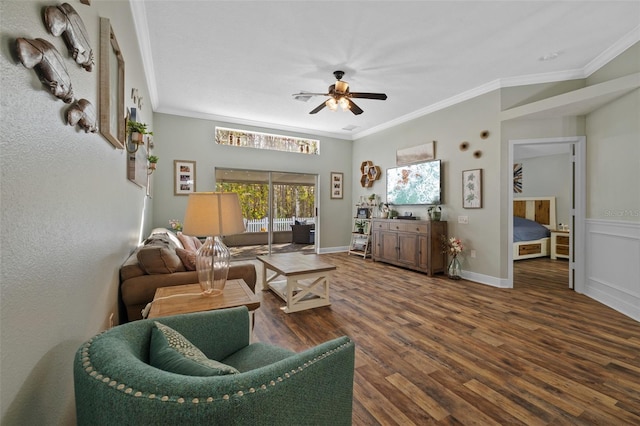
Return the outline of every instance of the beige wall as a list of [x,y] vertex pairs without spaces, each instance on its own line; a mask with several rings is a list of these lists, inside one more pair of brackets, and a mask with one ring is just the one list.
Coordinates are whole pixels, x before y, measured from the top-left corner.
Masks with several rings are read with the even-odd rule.
[[320,184],[319,212],[320,222],[318,231],[320,247],[324,249],[348,246],[350,236],[351,196],[350,186],[345,189],[344,198],[340,200],[330,199],[329,182],[329,172],[344,172],[345,182],[350,182],[352,174],[351,163],[352,141],[285,132],[290,136],[306,137],[320,140],[320,156],[217,145],[214,140],[216,126],[281,134],[285,133],[280,130],[275,130],[157,113],[154,117],[154,130],[155,154],[160,157],[158,169],[154,174],[153,193],[154,216],[153,225],[167,227],[169,219],[183,219],[188,196],[174,196],[173,187],[173,160],[196,160],[196,191],[215,191],[215,182],[214,171],[216,167],[272,171],[299,172],[318,175]]
[[[500,240],[500,158],[499,91],[495,91],[399,125],[379,133],[361,138],[354,143],[352,169],[357,171],[362,161],[369,160],[381,167],[384,176],[369,189],[360,187],[359,174],[355,172],[352,180],[354,204],[361,195],[377,194],[386,197],[386,169],[395,167],[396,150],[435,141],[436,158],[443,160],[444,188],[443,219],[448,221],[449,235],[461,238],[469,250],[476,249],[477,258],[464,257],[463,269],[494,277],[499,275],[501,259],[498,255]],[[483,169],[483,209],[462,209],[462,170]],[[401,212],[409,209],[416,216],[426,218],[427,208],[419,206],[398,207]],[[458,215],[468,216],[469,223],[465,225],[457,223]],[[460,151],[459,146],[462,141],[470,142],[470,148],[465,152]],[[490,132],[489,138],[482,140],[479,135],[484,129]],[[476,149],[482,151],[482,158],[474,158],[473,153]]]
[[[640,147],[640,88],[586,115],[587,143],[587,217],[593,219],[633,222],[640,223]],[[640,43],[637,43],[588,78],[588,84],[594,84],[640,71]]]
[[[109,313],[117,312],[118,268],[150,226],[151,208],[143,189],[126,180],[125,153],[115,149],[100,134],[87,134],[67,125],[64,116],[68,106],[44,90],[34,71],[26,68],[17,61],[13,49],[16,37],[43,38],[53,43],[64,58],[77,97],[83,97],[98,106],[99,16],[110,18],[126,62],[127,93],[135,86],[148,99],[128,3],[93,0],[91,6],[72,1],[86,26],[96,58],[96,66],[93,72],[86,72],[69,57],[62,39],[48,35],[43,24],[42,8],[56,3],[49,1],[1,1],[0,8],[2,42],[0,64],[1,86],[0,133],[1,199],[0,342],[1,350],[0,381],[1,425],[73,424],[75,417],[72,377],[72,365],[75,352],[82,342],[107,327]],[[153,123],[149,109],[144,116],[146,122]]]

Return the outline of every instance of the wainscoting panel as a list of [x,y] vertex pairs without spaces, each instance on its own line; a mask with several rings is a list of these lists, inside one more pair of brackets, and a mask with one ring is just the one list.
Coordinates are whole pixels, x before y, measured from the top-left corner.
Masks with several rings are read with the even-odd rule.
[[586,277],[585,294],[640,322],[640,223],[598,220],[586,220]]

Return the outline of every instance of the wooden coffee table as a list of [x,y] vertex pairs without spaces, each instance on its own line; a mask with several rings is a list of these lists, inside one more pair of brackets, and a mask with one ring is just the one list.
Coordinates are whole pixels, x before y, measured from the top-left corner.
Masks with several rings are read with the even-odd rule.
[[[223,293],[217,296],[204,296],[200,295],[201,291],[199,284],[191,284],[157,288],[154,299],[148,318],[155,318],[172,315],[242,306],[247,306],[250,312],[256,310],[260,305],[260,300],[251,290],[242,279],[227,280]],[[166,299],[160,299],[168,296],[176,296]]]
[[[286,302],[286,306],[282,309],[287,313],[297,312],[302,310],[330,305],[329,290],[329,280],[332,272],[337,267],[333,265],[323,261],[319,255],[310,254],[306,255],[299,253],[286,253],[258,256],[256,257],[263,265],[263,291],[271,290]],[[269,277],[267,272],[272,270],[273,274]]]

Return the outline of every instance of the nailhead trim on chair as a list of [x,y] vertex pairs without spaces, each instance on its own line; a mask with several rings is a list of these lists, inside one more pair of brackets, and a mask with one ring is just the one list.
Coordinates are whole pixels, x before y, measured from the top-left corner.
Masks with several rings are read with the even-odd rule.
[[[82,360],[85,371],[90,376],[118,390],[135,397],[141,397],[145,396],[150,399],[158,399],[157,395],[151,393],[147,394],[143,391],[136,391],[124,384],[111,379],[96,371],[92,364],[89,351],[93,340],[101,335],[100,334],[84,343],[82,350]],[[257,389],[252,387],[248,389],[248,393],[254,393],[258,390],[266,390],[268,385],[272,387],[281,382],[300,372],[319,361],[352,345],[353,343],[350,339],[349,341],[312,359],[307,361],[303,365],[284,374],[284,377],[278,377],[267,384],[263,384]],[[165,402],[175,402],[181,404],[185,403],[188,398],[192,404],[199,404],[201,401],[199,397],[171,397],[166,395],[160,397],[160,401]],[[241,398],[245,395],[245,391],[239,390],[232,395]],[[212,403],[216,398],[209,396],[203,402]],[[232,397],[228,394],[224,394],[220,399],[226,401]]]

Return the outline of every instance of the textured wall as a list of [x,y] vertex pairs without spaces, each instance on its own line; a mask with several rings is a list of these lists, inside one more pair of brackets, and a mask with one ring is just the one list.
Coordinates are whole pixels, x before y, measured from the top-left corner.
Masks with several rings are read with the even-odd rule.
[[287,133],[292,136],[307,137],[320,140],[320,156],[217,145],[214,140],[215,134],[215,126],[244,129],[282,135],[282,131],[212,121],[164,114],[155,114],[155,128],[154,137],[156,153],[160,158],[158,169],[155,173],[154,192],[154,226],[167,226],[169,219],[183,219],[188,196],[173,196],[173,160],[196,161],[196,190],[199,192],[215,190],[215,182],[214,171],[216,167],[271,171],[299,172],[318,175],[320,182],[319,194],[320,238],[320,248],[346,247],[350,239],[350,219],[353,215],[350,188],[346,188],[343,200],[330,200],[329,175],[331,171],[343,172],[347,183],[354,171],[351,167],[352,142],[330,138]]
[[[2,43],[0,47],[1,105],[0,117],[1,215],[0,229],[1,245],[0,294],[1,394],[1,424],[73,424],[75,418],[72,379],[72,362],[75,351],[82,342],[107,326],[109,314],[117,311],[118,268],[148,228],[151,211],[144,190],[126,179],[125,153],[115,149],[100,134],[86,134],[66,124],[65,113],[68,106],[43,89],[33,70],[27,69],[17,61],[13,48],[16,37],[43,38],[53,43],[64,58],[77,97],[83,97],[98,105],[98,67],[87,73],[69,58],[63,40],[46,33],[42,17],[43,7],[55,4],[49,1],[1,1],[0,7]],[[110,18],[125,58],[127,89],[143,81],[128,2],[104,2],[93,0],[91,6],[70,2],[84,21],[97,59],[99,48],[99,16]],[[138,88],[146,94],[146,85]]]

